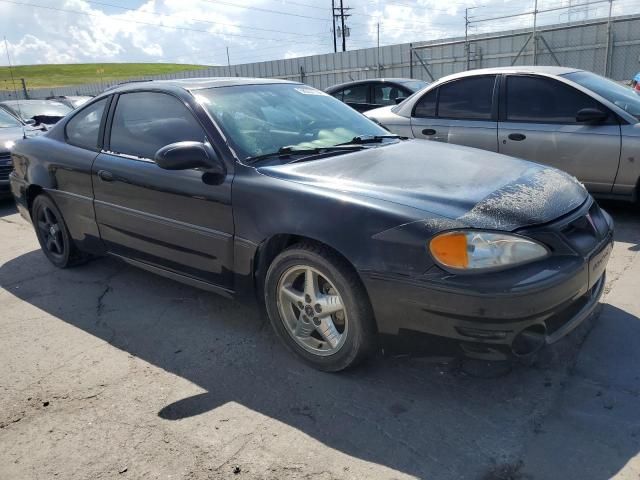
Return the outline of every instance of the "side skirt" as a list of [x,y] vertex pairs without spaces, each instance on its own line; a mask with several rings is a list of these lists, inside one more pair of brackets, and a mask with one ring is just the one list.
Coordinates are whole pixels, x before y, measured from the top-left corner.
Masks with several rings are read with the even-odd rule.
[[196,279],[184,275],[169,271],[165,269],[109,252],[108,254],[113,257],[117,258],[131,265],[173,280],[182,283],[204,290],[218,294],[226,298],[233,299],[235,296],[235,292],[231,290],[221,287]]

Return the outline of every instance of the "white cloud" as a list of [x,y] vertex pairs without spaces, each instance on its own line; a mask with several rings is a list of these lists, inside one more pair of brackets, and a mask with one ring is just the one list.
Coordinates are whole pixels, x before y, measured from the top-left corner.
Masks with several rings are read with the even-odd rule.
[[[310,0],[237,0],[115,0],[46,0],[39,8],[0,2],[0,13],[14,62],[18,64],[84,62],[175,62],[213,64],[226,64],[226,46],[230,49],[232,64],[330,52],[333,48],[330,13],[324,4]],[[531,9],[531,2],[527,0],[350,0],[344,3],[353,9],[347,23],[351,29],[351,36],[346,43],[349,49],[376,46],[378,22],[380,26],[381,45],[459,36],[464,32],[464,7],[477,7],[469,12],[474,19],[523,12]],[[516,28],[530,25],[531,17],[524,16],[506,20],[471,24],[470,33]],[[565,20],[560,13],[540,17],[547,23]],[[540,9],[552,4],[553,0],[540,0]],[[292,14],[297,16],[275,14],[264,9]],[[112,5],[119,5],[133,10],[116,8]],[[0,63],[6,64],[6,57],[2,55]],[[640,3],[636,2],[635,11],[640,11]],[[251,8],[236,8],[233,4]],[[623,13],[633,13],[627,7]]]

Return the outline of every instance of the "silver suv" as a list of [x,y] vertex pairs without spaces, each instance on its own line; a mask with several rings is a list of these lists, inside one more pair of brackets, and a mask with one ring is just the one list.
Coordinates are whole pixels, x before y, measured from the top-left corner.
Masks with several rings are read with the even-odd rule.
[[399,135],[464,145],[501,153],[554,166],[575,176],[594,194],[601,197],[637,200],[640,175],[640,97],[631,90],[615,82],[587,71],[558,67],[510,67],[476,70],[447,76],[414,94],[399,105],[367,111],[366,115]]

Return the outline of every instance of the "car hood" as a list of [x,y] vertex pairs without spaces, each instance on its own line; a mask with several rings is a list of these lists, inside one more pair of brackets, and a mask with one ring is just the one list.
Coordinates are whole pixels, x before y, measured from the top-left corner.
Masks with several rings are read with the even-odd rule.
[[455,226],[509,230],[551,221],[577,208],[588,198],[588,193],[576,179],[556,169],[494,153],[466,147],[419,140],[407,140],[390,145],[376,147],[332,157],[285,165],[259,167],[260,173],[281,179],[344,193],[372,198],[403,205],[426,212],[425,218],[435,215],[456,221]]
[[392,110],[395,105],[387,105],[389,106],[385,106],[369,110],[365,112],[364,113],[365,116],[370,117],[374,117],[377,115],[385,115],[389,113],[393,113]]
[[0,152],[5,152],[10,150],[10,147],[5,146],[7,142],[15,141],[23,138],[23,127],[19,126],[18,127],[14,127],[0,128]]

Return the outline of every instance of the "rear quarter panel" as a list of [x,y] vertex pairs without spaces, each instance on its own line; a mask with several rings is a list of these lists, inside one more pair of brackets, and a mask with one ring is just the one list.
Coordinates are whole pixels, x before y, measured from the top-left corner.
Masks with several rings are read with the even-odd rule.
[[23,187],[25,191],[31,187],[38,187],[51,197],[61,211],[70,234],[80,249],[96,253],[104,251],[95,220],[93,205],[93,191],[91,175],[91,166],[98,153],[69,145],[57,136],[55,129],[48,134],[20,141],[15,146],[12,153],[16,177],[24,182]]

